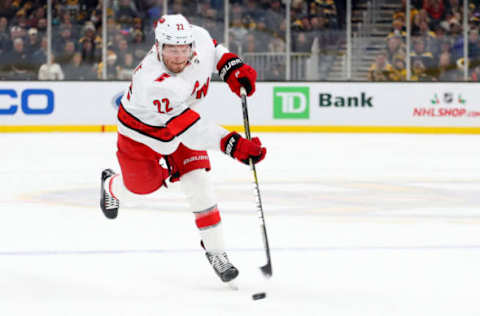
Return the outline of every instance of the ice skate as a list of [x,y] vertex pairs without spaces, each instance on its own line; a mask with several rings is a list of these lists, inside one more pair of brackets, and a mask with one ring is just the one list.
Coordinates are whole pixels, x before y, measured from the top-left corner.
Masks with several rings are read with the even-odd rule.
[[110,169],[106,169],[102,171],[101,178],[101,193],[100,206],[105,216],[110,219],[114,219],[117,217],[118,213],[119,204],[119,200],[112,195],[108,190],[105,190],[105,184],[106,180],[115,175],[114,171]]
[[227,254],[224,252],[218,253],[214,253],[206,252],[206,256],[213,268],[216,273],[220,278],[224,282],[230,282],[238,276],[239,272],[237,268],[232,265],[228,259]]

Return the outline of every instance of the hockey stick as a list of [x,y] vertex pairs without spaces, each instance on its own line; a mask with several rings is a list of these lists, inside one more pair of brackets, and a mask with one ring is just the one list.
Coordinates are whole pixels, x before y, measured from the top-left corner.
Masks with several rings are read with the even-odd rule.
[[[268,278],[272,276],[272,266],[271,259],[270,250],[266,228],[264,215],[260,192],[256,169],[255,165],[250,157],[249,162],[254,178],[255,189],[257,201],[257,211],[260,222],[265,252],[267,260],[266,265],[259,267],[264,276]],[[249,121],[247,103],[246,99],[247,95],[245,88],[242,87],[240,90],[242,105],[245,132],[247,140],[251,140],[251,137]]]

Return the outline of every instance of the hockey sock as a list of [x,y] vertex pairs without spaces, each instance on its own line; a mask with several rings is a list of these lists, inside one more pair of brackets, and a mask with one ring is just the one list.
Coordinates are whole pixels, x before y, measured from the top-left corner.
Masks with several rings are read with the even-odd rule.
[[224,252],[225,248],[220,213],[217,207],[216,199],[213,188],[208,175],[206,171],[202,169],[197,169],[182,175],[181,182],[182,191],[185,193],[190,209],[195,215],[195,221],[205,248],[207,252]]
[[223,232],[220,214],[216,205],[206,210],[197,212],[194,213],[196,218],[195,222],[199,230],[202,241],[206,251],[213,253],[221,253],[225,251],[223,236]]

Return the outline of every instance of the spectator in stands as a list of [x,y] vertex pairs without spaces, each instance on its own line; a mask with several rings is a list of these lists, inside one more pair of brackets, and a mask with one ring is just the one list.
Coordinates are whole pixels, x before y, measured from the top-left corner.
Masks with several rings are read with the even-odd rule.
[[274,53],[282,53],[286,52],[286,45],[285,40],[283,37],[282,38],[278,32],[274,32],[273,35],[273,37],[268,46],[268,51]]
[[309,52],[311,51],[312,43],[307,37],[306,33],[302,32],[297,32],[295,38],[293,38],[292,49],[293,52]]
[[26,44],[26,51],[29,55],[33,55],[36,51],[40,49],[41,44],[38,35],[38,30],[35,28],[30,28],[28,31],[28,36]]
[[23,40],[25,37],[25,30],[24,30],[20,27],[15,25],[10,27],[10,34],[9,38],[11,39],[7,42],[6,49],[5,47],[6,52],[9,52],[13,50],[13,44],[15,40],[15,39],[19,38]]
[[[311,6],[310,12],[311,15],[324,16],[326,17],[329,27],[333,29],[338,28],[337,19],[337,9],[334,1],[332,0],[318,0],[316,1],[311,3],[310,8]],[[317,9],[312,9],[312,7],[316,8]]]
[[82,55],[80,52],[76,52],[73,57],[72,62],[64,66],[64,72],[66,80],[92,80],[97,79],[96,73],[93,70],[92,65],[84,65],[82,62]]
[[[114,80],[118,78],[118,70],[117,57],[114,51],[109,50],[107,53],[107,76],[106,80]],[[97,79],[103,79],[103,69],[104,65],[102,61],[98,65]]]
[[128,27],[132,25],[133,23],[133,19],[138,16],[138,12],[134,1],[126,0],[119,0],[118,2],[118,6],[114,7],[115,14],[115,18],[116,22],[120,24],[123,27]]
[[85,40],[89,40],[94,41],[96,40],[96,29],[93,23],[89,21],[88,23],[87,21],[83,27],[83,35],[80,39],[79,41],[82,42]]
[[10,79],[30,80],[34,78],[34,68],[31,63],[31,59],[25,50],[24,46],[24,42],[22,38],[16,38],[13,43],[13,50],[7,56],[6,60],[9,67],[10,75]]
[[100,27],[102,22],[102,16],[103,12],[102,7],[103,1],[98,1],[98,3],[95,8],[93,8],[90,14],[90,18],[89,20],[93,23],[96,28]]
[[285,19],[285,11],[284,6],[281,2],[280,0],[271,0],[270,2],[270,6],[269,10],[267,10],[265,14],[267,26],[270,30],[279,30],[281,22]]
[[33,12],[29,17],[27,21],[28,25],[31,27],[38,28],[38,22],[46,17],[46,11],[45,7],[41,6],[33,10]]
[[6,18],[7,20],[11,20],[15,15],[18,8],[12,5],[12,0],[3,0],[1,1],[0,2],[0,16],[2,16]]
[[244,14],[245,17],[249,17],[251,20],[256,21],[262,16],[263,16],[263,14],[262,10],[260,10],[258,3],[256,0],[247,0],[246,2]]
[[38,20],[37,27],[36,27],[39,33],[39,37],[41,38],[46,35],[47,29],[47,20],[46,18],[42,18]]
[[15,17],[12,21],[10,21],[12,25],[16,25],[24,29],[27,29],[28,27],[26,15],[26,11],[23,9],[21,9],[17,11]]
[[75,45],[76,39],[74,39],[72,35],[71,28],[65,26],[60,28],[60,36],[56,36],[52,39],[53,43],[53,47],[55,51],[55,52],[60,53],[65,48],[65,44],[68,42],[73,42]]
[[34,65],[35,69],[39,69],[41,65],[47,62],[47,58],[48,40],[47,36],[43,36],[40,42],[40,48],[35,51],[31,56],[32,64]]
[[475,28],[476,29],[471,29],[468,36],[469,40],[468,45],[468,54],[470,61],[475,63],[480,61],[480,49],[479,34],[479,30]]
[[439,81],[447,82],[456,81],[459,79],[458,74],[458,70],[455,62],[452,61],[452,58],[450,52],[446,51],[445,51],[440,54],[439,61],[438,73],[437,77]]
[[425,46],[424,49],[427,52],[433,53],[437,44],[436,41],[436,37],[435,33],[431,31],[427,22],[423,21],[419,23],[419,29],[416,36],[413,38],[417,38],[421,37],[423,40]]
[[50,55],[51,57],[51,64],[47,63],[43,64],[40,68],[38,72],[38,79],[41,80],[64,80],[64,74],[60,65],[56,63],[55,64],[55,60],[54,55]]
[[81,50],[82,54],[82,57],[85,63],[92,65],[100,61],[101,59],[101,55],[99,55],[96,51],[94,44],[91,40],[86,40],[82,42]]
[[208,1],[198,1],[196,12],[192,17],[191,19],[194,23],[203,27],[204,27],[204,21],[207,17],[207,11],[212,10],[217,11],[211,7],[211,3]]
[[402,39],[405,40],[407,34],[405,30],[404,20],[400,18],[399,18],[392,20],[392,31],[388,34],[388,38],[392,37],[393,36],[401,36]]
[[78,26],[73,23],[71,14],[67,11],[65,11],[61,13],[60,23],[60,27],[61,29],[68,28],[70,29],[73,38],[77,38],[78,36]]
[[431,50],[433,54],[436,61],[438,60],[440,53],[441,55],[442,46],[445,41],[448,41],[448,38],[446,34],[446,30],[444,26],[440,22],[440,24],[436,26],[434,30],[435,38],[434,44]]
[[470,79],[471,77],[471,81],[478,82],[480,82],[480,65],[476,65],[473,70]]
[[149,50],[151,47],[151,45],[148,45],[145,41],[144,34],[141,30],[137,29],[133,31],[133,38],[129,45],[131,49],[132,55],[133,53],[134,63],[136,65],[140,63],[140,62]]
[[387,56],[387,61],[392,64],[393,64],[394,57],[400,54],[402,55],[406,55],[406,51],[405,46],[400,35],[395,35],[397,36],[392,36],[388,38],[387,39],[387,46],[386,50]]
[[260,16],[256,22],[256,25],[254,29],[249,32],[253,34],[256,40],[255,47],[258,53],[259,52],[267,52],[268,50],[268,44],[271,36],[270,33],[267,28],[265,18]]
[[76,50],[75,47],[75,43],[72,41],[67,41],[64,45],[63,49],[59,54],[57,61],[62,67],[66,64],[70,63]]
[[332,30],[333,27],[329,25],[329,23],[325,16],[321,15],[314,17],[310,18],[311,32],[309,38],[312,43],[315,37],[319,38],[320,46],[325,49],[334,44],[339,40],[336,35]]
[[[406,18],[405,14],[406,10],[406,6],[407,0],[401,0],[401,6],[398,10],[394,12],[393,16],[393,20],[395,20],[400,19],[405,26],[406,22]],[[410,13],[410,17],[412,22],[414,21],[415,17],[418,13],[418,9],[421,7],[420,2],[423,0],[410,0],[410,9],[411,7]]]
[[132,75],[135,68],[133,55],[130,53],[126,53],[128,54],[123,55],[124,60],[120,63],[122,64],[118,66],[117,73],[117,79],[122,80],[131,80]]
[[434,79],[431,75],[427,74],[425,65],[421,59],[416,59],[412,61],[412,70],[411,81],[416,81],[425,82],[434,81]]
[[213,39],[215,39],[220,42],[223,42],[224,37],[223,34],[223,27],[224,21],[218,17],[218,10],[211,8],[205,12],[205,18],[203,22],[203,27],[207,29],[211,35]]
[[423,8],[428,14],[431,20],[436,24],[440,23],[445,17],[446,10],[444,5],[443,0],[423,0]]
[[463,10],[463,5],[461,4],[459,0],[447,0],[446,3],[446,12],[445,16],[446,20],[450,20],[452,18],[456,18],[457,20],[461,17]]
[[370,67],[368,73],[368,80],[371,81],[388,81],[390,77],[390,73],[392,72],[392,67],[387,61],[387,56],[386,52],[382,52],[376,56],[376,60],[375,61]]
[[255,38],[253,34],[249,33],[246,38],[246,41],[244,42],[244,46],[242,50],[242,52],[243,54],[248,53],[255,53],[257,52],[256,47],[256,42]]
[[235,51],[239,52],[239,51],[243,45],[245,38],[248,33],[248,31],[244,25],[243,26],[242,20],[240,15],[233,17],[231,26],[229,30],[230,32],[230,42],[233,49]]
[[112,30],[112,31],[109,37],[108,37],[109,39],[108,48],[114,50],[116,50],[119,42],[123,39],[124,39],[124,32],[121,30]]
[[169,4],[168,7],[168,14],[177,14],[182,13],[187,16],[191,16],[184,11],[188,11],[183,9],[183,5],[181,0],[174,0],[173,3]]
[[414,42],[413,50],[411,53],[411,57],[412,63],[417,60],[421,60],[423,67],[431,68],[434,64],[433,59],[433,55],[431,52],[425,51],[425,43],[423,38],[417,38]]
[[416,37],[419,36],[421,27],[420,25],[423,23],[426,23],[427,25],[428,26],[430,22],[430,19],[427,12],[423,9],[418,12],[413,19],[412,28],[412,36]]
[[264,80],[270,80],[274,81],[279,80],[285,80],[286,76],[285,71],[285,64],[279,61],[271,63],[271,64],[266,66],[264,70]]
[[393,58],[392,69],[392,70],[390,74],[390,80],[395,81],[405,81],[406,79],[406,56],[404,55],[399,54]]
[[6,18],[4,17],[0,17],[0,56],[5,52],[7,51],[10,39],[8,32],[8,22]]
[[114,46],[114,51],[116,55],[119,62],[117,63],[121,66],[123,66],[123,62],[125,61],[125,55],[131,53],[129,49],[127,40],[126,39],[122,37],[115,47]]
[[313,29],[308,15],[304,15],[301,19],[301,30],[305,32],[311,32]]
[[463,31],[462,26],[459,21],[455,18],[449,19],[450,36],[453,43],[452,46],[452,57],[454,61],[458,61],[459,59],[463,57],[463,48],[464,44],[463,37]]
[[142,29],[144,28],[144,24],[143,19],[139,17],[135,17],[133,20],[132,26],[129,28],[128,29],[129,32],[133,31],[135,29]]

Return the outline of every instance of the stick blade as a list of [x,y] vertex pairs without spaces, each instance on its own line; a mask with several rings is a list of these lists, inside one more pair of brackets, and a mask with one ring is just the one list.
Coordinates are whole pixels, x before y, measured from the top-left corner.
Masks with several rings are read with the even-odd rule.
[[260,267],[260,269],[263,274],[266,278],[270,278],[272,275],[272,266],[270,262],[269,262],[265,265]]

